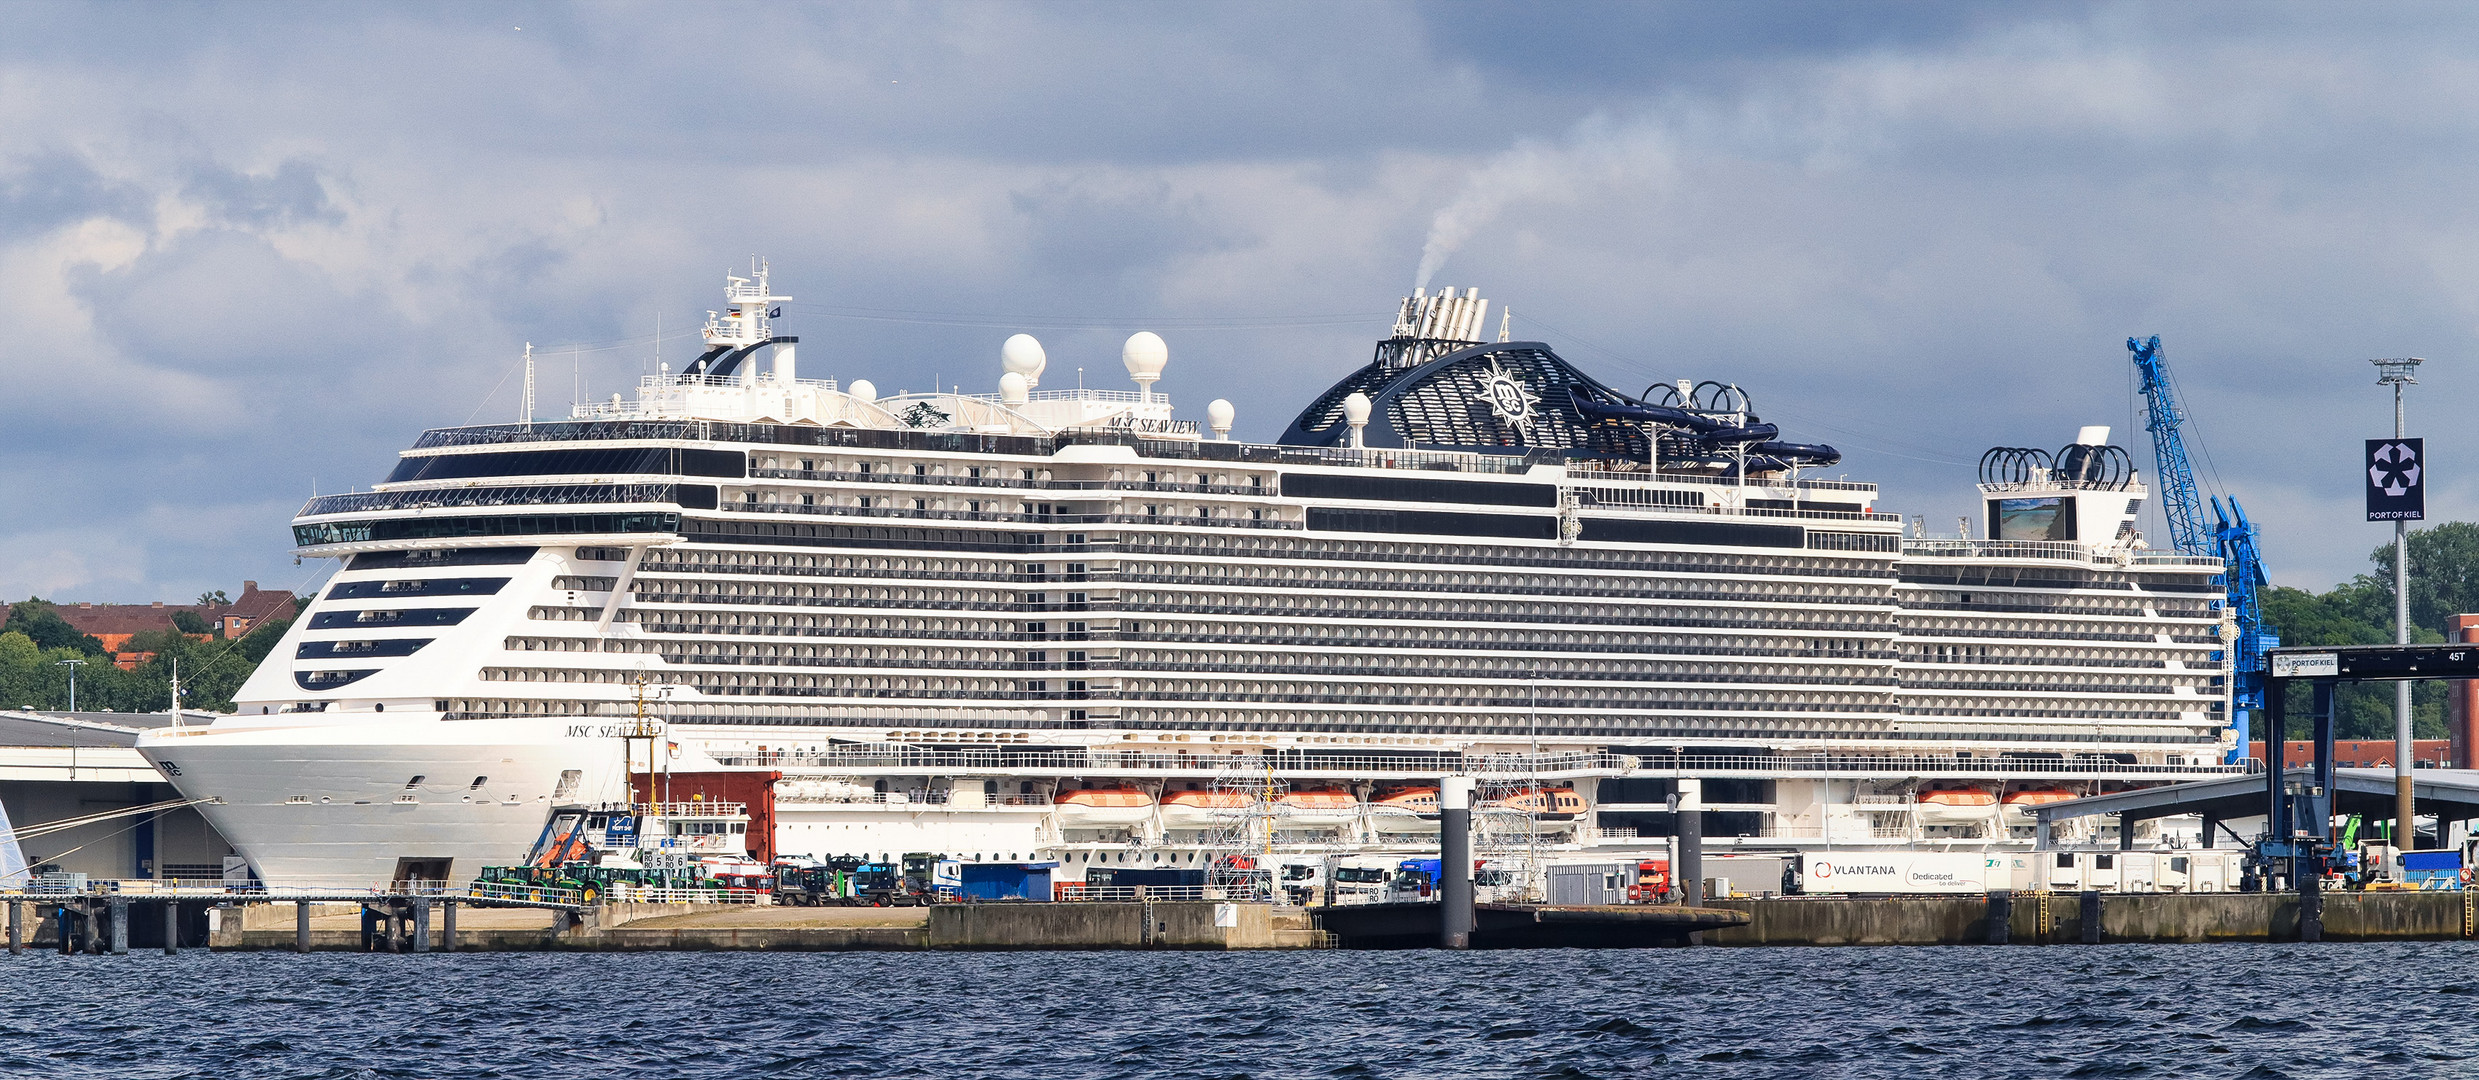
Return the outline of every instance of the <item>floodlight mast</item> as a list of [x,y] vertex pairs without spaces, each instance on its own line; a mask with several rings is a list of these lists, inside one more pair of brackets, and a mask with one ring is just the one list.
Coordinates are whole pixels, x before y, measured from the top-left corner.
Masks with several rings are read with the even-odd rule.
[[[2394,843],[2405,851],[2414,845],[2412,818],[2414,753],[2412,691],[2408,681],[2395,684],[2394,756],[2396,765],[2396,804],[2398,827]],[[2393,389],[2396,440],[2406,435],[2403,387],[2416,384],[2416,370],[2425,360],[2416,357],[2372,359],[2379,372],[2379,384]],[[2408,644],[2411,639],[2408,624],[2407,578],[2407,520],[2395,520],[2394,566],[2395,644]]]

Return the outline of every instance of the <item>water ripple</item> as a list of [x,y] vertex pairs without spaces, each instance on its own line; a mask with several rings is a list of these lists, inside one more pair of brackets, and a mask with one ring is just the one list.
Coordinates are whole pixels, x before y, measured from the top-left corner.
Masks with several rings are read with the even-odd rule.
[[249,954],[64,958],[43,953],[0,963],[0,1076],[364,1080],[606,1077],[931,1078],[1006,1076],[1260,1080],[1297,1077],[1625,1077],[1683,1072],[1703,1078],[2064,1077],[2287,1078],[2433,1074],[2462,1061],[2463,982],[2402,986],[2400,973],[2469,971],[2479,946],[2445,943],[2328,947],[2271,945],[1608,951],[1505,953],[666,954],[397,956]]

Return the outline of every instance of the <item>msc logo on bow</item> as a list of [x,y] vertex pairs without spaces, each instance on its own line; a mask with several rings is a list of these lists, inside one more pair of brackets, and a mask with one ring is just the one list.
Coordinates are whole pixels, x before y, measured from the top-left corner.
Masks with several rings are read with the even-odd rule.
[[2426,475],[2422,438],[2367,440],[2366,521],[2424,520],[2424,482]]

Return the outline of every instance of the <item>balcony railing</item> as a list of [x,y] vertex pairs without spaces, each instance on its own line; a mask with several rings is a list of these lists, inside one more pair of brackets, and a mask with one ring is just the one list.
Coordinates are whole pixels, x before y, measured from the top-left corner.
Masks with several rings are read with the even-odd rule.
[[1368,754],[1277,753],[1272,755],[1083,750],[921,750],[901,748],[838,748],[818,750],[718,750],[717,761],[735,767],[791,767],[843,773],[891,770],[1080,774],[1091,773],[1152,773],[1192,775],[1269,769],[1278,774],[1331,774],[1357,777],[1434,776],[1461,773],[1486,776],[1573,775],[1815,775],[2116,777],[2129,775],[2195,777],[2241,776],[2261,771],[2260,762],[2193,764],[2128,762],[2089,756],[2063,757],[1924,755],[1626,755],[1605,752],[1489,755],[1444,754],[1417,758]]

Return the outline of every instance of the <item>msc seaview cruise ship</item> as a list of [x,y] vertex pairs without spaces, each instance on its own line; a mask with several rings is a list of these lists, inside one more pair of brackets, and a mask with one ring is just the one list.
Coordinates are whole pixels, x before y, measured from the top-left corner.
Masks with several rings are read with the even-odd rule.
[[1068,881],[1094,866],[1195,866],[1228,830],[1234,776],[1279,794],[1282,840],[1342,852],[1434,844],[1438,778],[1475,773],[1541,849],[1651,849],[1686,809],[1719,848],[2027,844],[2030,803],[2230,769],[2219,561],[2148,551],[2133,526],[2146,491],[2101,428],[2056,452],[1999,448],[1982,459],[1977,535],[1929,539],[1877,505],[1874,485],[1803,477],[1840,459],[1831,447],[1782,441],[1735,385],[1682,381],[1628,394],[1586,374],[1539,342],[1482,340],[1487,304],[1475,290],[1415,293],[1369,361],[1314,398],[1273,444],[1230,441],[1231,404],[1211,402],[1201,429],[1156,392],[1169,350],[1150,332],[1124,346],[1133,391],[1040,389],[1047,357],[1030,336],[1006,341],[992,394],[901,393],[802,376],[761,265],[730,282],[696,361],[563,420],[429,430],[369,492],[314,498],[293,522],[298,553],[344,563],[241,692],[235,716],[146,736],[140,748],[272,885],[363,885],[408,877],[457,879],[525,857],[555,809],[655,797],[630,785],[635,774],[738,778],[752,854],[930,851],[1057,862]]

